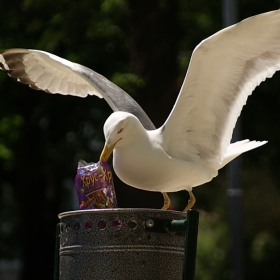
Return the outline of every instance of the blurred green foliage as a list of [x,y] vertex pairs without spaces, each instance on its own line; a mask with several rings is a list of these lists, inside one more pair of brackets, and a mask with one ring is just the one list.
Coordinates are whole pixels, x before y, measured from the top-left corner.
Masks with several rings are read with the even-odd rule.
[[[17,47],[45,50],[91,68],[107,77],[133,95],[157,125],[163,122],[173,106],[188,65],[192,51],[199,42],[222,28],[222,1],[146,0],[141,1],[125,0],[98,0],[94,1],[52,0],[45,1],[25,0],[0,1],[1,6],[0,29],[0,50]],[[35,92],[0,73],[0,258],[21,258],[24,262],[23,279],[52,279],[55,226],[58,212],[74,209],[71,198],[77,161],[81,158],[91,162],[97,159],[103,144],[102,126],[111,111],[105,101],[92,97],[82,99],[66,96],[51,95],[41,92]],[[279,113],[280,97],[279,73],[260,86],[249,100],[242,114],[242,133],[246,139],[269,140],[269,144],[242,156],[243,163],[242,176],[244,194],[243,205],[244,258],[246,279],[278,279],[280,271],[278,258],[280,251],[279,195],[280,187],[279,165],[280,117]],[[231,279],[231,247],[226,190],[226,175],[224,169],[213,182],[194,190],[197,200],[196,208],[201,209],[196,280]],[[162,197],[152,193],[144,193],[122,185],[116,178],[116,190],[120,207],[161,207]],[[279,8],[280,1],[239,0],[239,19]],[[186,193],[172,194],[175,209],[183,209],[188,198]]]
[[201,211],[200,213],[199,234],[198,238],[199,244],[197,251],[196,279],[208,280],[217,279],[230,279],[229,258],[228,253],[230,249],[229,238],[230,233],[227,224],[221,219],[217,213],[213,212],[206,213],[208,212]]

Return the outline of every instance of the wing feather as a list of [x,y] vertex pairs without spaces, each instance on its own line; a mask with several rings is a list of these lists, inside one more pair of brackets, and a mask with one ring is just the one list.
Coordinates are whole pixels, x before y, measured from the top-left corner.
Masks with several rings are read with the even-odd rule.
[[49,93],[57,93],[65,95],[72,95],[81,97],[85,97],[89,95],[94,95],[105,99],[111,108],[115,111],[125,111],[134,114],[141,122],[146,129],[155,129],[155,127],[147,115],[135,100],[124,91],[101,75],[88,68],[43,51],[23,49],[11,49],[0,54],[0,69],[8,71],[9,75],[15,78],[22,83],[27,84],[33,89],[45,91]]
[[163,145],[166,151],[173,157],[184,159],[204,160],[210,162],[221,164],[229,146],[235,124],[248,97],[260,83],[280,69],[280,9],[252,17],[232,26],[222,30],[200,43],[193,52],[188,71],[174,107],[163,127]]

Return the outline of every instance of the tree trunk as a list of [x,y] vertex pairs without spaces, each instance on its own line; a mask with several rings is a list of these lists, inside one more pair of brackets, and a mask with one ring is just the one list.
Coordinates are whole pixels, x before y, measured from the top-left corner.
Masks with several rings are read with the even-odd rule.
[[137,91],[137,99],[139,103],[147,113],[157,127],[162,125],[171,111],[178,93],[177,76],[178,78],[177,56],[178,28],[177,24],[178,0],[166,1],[151,1],[147,0],[141,1],[128,0],[128,5],[130,9],[129,26],[130,26],[129,45],[130,46],[131,70],[138,75],[143,78],[145,82],[145,86]]

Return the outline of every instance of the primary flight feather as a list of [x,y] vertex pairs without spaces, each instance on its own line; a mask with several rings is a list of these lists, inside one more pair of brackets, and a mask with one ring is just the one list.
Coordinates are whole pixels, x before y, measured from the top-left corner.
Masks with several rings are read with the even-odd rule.
[[200,43],[193,52],[186,76],[176,102],[167,120],[160,128],[156,129],[141,107],[125,92],[102,76],[88,68],[42,51],[35,50],[15,49],[7,50],[0,55],[0,61],[3,70],[8,71],[9,75],[30,86],[35,89],[40,89],[50,93],[68,94],[82,97],[93,95],[104,98],[115,112],[107,119],[104,125],[104,133],[106,142],[99,160],[106,161],[112,152],[114,169],[121,180],[134,187],[146,190],[163,192],[164,198],[163,210],[169,207],[170,201],[166,192],[172,192],[184,189],[189,191],[190,199],[185,211],[192,207],[195,201],[192,191],[193,187],[200,185],[209,181],[218,174],[218,170],[240,154],[263,145],[267,141],[253,141],[245,140],[230,144],[231,137],[237,120],[248,97],[260,83],[280,69],[280,9],[252,17],[230,27],[223,29]]

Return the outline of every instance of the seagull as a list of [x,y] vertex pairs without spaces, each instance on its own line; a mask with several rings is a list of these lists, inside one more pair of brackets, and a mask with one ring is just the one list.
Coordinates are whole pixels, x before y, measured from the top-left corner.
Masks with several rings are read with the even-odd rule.
[[84,97],[94,95],[105,99],[114,112],[109,116],[104,125],[105,144],[99,161],[106,161],[113,152],[113,167],[118,177],[124,182],[136,188],[151,191],[162,192],[164,200],[163,209],[168,209],[171,202],[167,193],[186,189],[190,196],[185,212],[193,206],[196,200],[191,189],[210,181],[218,175],[218,171],[229,162],[244,152],[264,145],[268,141],[252,141],[246,140],[230,143],[236,122],[248,97],[260,83],[280,69],[280,9],[248,18],[216,33],[203,41],[194,49],[184,81],[174,106],[164,124],[157,129],[143,110],[127,93],[101,75],[88,68],[43,51],[23,49],[11,49],[3,52],[0,56],[1,69],[7,71],[10,76],[34,89],[54,93]]

